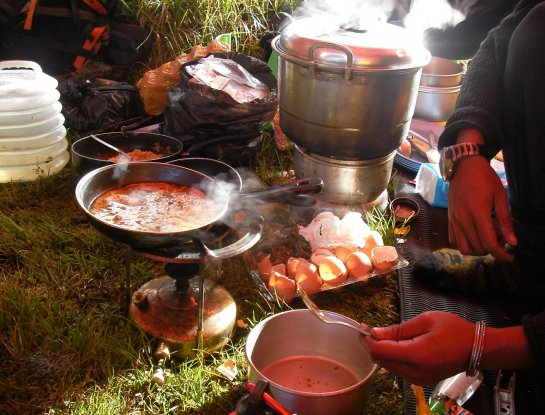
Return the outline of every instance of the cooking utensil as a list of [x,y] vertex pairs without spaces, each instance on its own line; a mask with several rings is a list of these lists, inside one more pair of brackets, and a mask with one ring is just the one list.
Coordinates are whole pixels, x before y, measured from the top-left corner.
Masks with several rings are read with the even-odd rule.
[[355,324],[355,325],[342,320],[333,319],[325,315],[323,311],[312,301],[304,289],[301,288],[299,284],[297,284],[297,291],[300,295],[303,301],[312,314],[325,323],[330,324],[339,324],[348,327],[357,331],[367,336],[371,336],[371,330],[362,328],[361,325]]
[[315,16],[293,20],[272,42],[272,46],[279,56],[278,65],[280,125],[285,134],[298,146],[320,156],[351,160],[369,160],[387,156],[396,150],[408,132],[415,105],[422,67],[429,62],[431,55],[409,31],[396,25],[381,23],[373,24],[367,27],[359,27],[333,19],[328,16]]
[[[372,380],[377,369],[360,335],[354,331],[337,324],[325,324],[318,320],[308,309],[298,309],[275,314],[262,321],[251,330],[246,342],[246,355],[249,367],[248,374],[250,382],[256,382],[261,379],[269,381],[269,394],[289,411],[301,415],[329,415],[334,414],[359,415],[363,412],[372,389]],[[329,318],[357,324],[354,320],[332,312],[323,311]],[[341,374],[349,374],[350,381],[340,383]],[[299,386],[294,384],[294,379],[302,379]],[[285,371],[276,370],[276,377],[273,372],[276,367]],[[324,389],[320,387],[327,384],[330,388]]]
[[115,165],[116,163],[107,159],[115,157],[118,153],[117,150],[110,151],[111,146],[115,147],[129,154],[132,150],[151,151],[157,154],[158,156],[145,162],[167,162],[179,158],[183,148],[181,141],[174,137],[157,133],[149,132],[136,132],[112,132],[93,135],[108,144],[106,146],[90,136],[83,137],[72,144],[71,149],[71,155],[72,163],[81,176],[97,168],[109,165]]
[[414,112],[415,117],[429,121],[446,121],[453,111],[460,92],[461,86],[457,86],[449,87],[431,87],[421,86],[419,87]]
[[120,154],[124,157],[124,161],[129,161],[132,159],[131,158],[127,153],[111,144],[108,143],[99,138],[93,134],[89,136],[96,141],[113,150]]
[[[218,223],[235,224],[232,215],[241,208],[251,210],[259,203],[282,202],[307,205],[314,202],[313,198],[302,196],[305,194],[318,193],[324,184],[320,178],[312,178],[297,180],[289,184],[252,192],[229,192],[217,181],[203,174],[193,170],[171,164],[151,162],[133,162],[122,165],[110,165],[99,168],[88,173],[80,179],[76,187],[76,199],[93,226],[106,235],[119,242],[127,244],[135,248],[163,248],[176,246],[192,240],[206,241],[207,231],[212,224]],[[202,191],[209,197],[214,199],[217,210],[217,214],[206,224],[197,228],[179,232],[157,232],[132,230],[108,223],[97,218],[90,210],[95,199],[108,190],[130,184],[146,182],[166,182],[193,187]],[[258,228],[252,231],[257,232]]]
[[438,57],[432,57],[429,63],[422,69],[422,73],[420,81],[420,85],[426,87],[452,87],[460,85],[462,81],[463,70],[463,66],[451,60]]
[[294,144],[294,166],[297,177],[307,177],[315,175],[324,179],[324,188],[319,197],[326,201],[334,203],[355,204],[376,201],[384,192],[390,180],[395,155],[396,151],[379,159],[359,161],[355,160],[342,160],[312,154]]

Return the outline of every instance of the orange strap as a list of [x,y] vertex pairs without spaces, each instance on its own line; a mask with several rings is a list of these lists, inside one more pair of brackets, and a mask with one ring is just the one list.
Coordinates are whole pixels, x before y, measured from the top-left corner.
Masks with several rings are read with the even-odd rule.
[[25,30],[31,30],[33,18],[36,10],[38,0],[30,0],[27,12],[27,16],[25,20],[24,27]]
[[107,11],[103,4],[98,0],[83,0],[84,4],[85,3],[99,14],[106,15]]
[[[82,48],[93,53],[97,53],[101,46],[102,45],[101,38],[107,39],[106,25],[95,27],[91,32],[89,39],[86,40],[83,45]],[[77,69],[81,68],[86,62],[89,58],[82,56],[77,56],[72,65]]]

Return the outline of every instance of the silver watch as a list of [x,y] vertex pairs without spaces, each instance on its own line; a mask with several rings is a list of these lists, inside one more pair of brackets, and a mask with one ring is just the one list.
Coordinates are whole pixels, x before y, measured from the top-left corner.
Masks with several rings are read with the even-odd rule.
[[481,155],[486,157],[486,149],[484,145],[470,142],[464,142],[443,148],[440,153],[440,158],[439,165],[441,176],[445,181],[449,181],[453,178],[455,166],[455,163],[462,158],[469,156]]

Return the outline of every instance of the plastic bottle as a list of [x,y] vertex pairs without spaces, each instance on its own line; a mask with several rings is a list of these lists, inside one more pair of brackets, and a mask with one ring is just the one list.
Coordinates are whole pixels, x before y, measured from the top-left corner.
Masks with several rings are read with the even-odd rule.
[[448,415],[450,408],[456,405],[463,405],[481,384],[483,380],[483,375],[479,370],[476,375],[471,377],[467,376],[464,372],[439,382],[433,392],[429,399],[429,406],[431,414],[436,415]]

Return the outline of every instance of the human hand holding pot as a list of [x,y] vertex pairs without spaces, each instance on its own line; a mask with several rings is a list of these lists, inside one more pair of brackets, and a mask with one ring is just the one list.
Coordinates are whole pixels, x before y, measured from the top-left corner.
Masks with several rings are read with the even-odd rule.
[[423,386],[432,384],[466,370],[472,350],[474,335],[474,325],[466,320],[451,313],[436,311],[430,311],[421,314],[403,323],[380,328],[375,327],[371,329],[372,336],[361,336],[367,345],[373,361],[414,384]]

